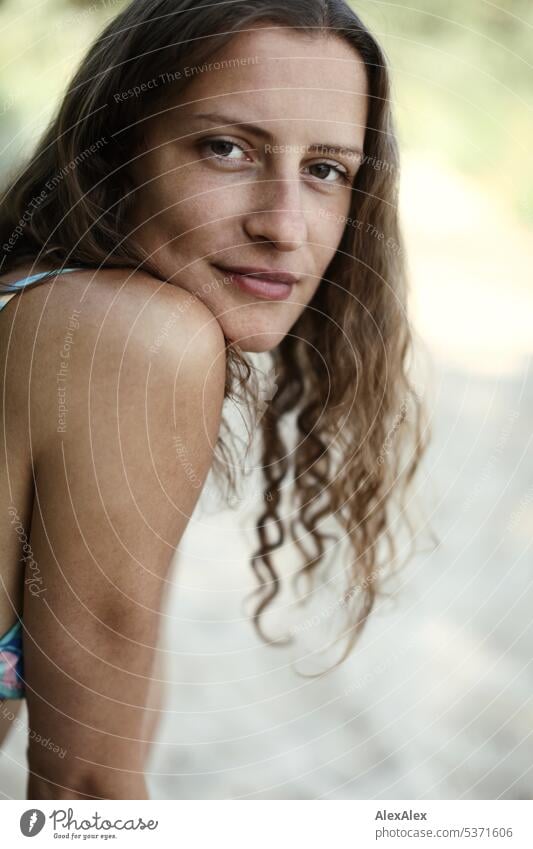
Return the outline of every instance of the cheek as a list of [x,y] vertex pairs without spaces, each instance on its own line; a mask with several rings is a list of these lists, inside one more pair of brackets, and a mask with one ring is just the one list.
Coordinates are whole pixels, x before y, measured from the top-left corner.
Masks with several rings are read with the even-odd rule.
[[[339,212],[335,213],[328,211],[328,218],[319,219],[318,223],[310,237],[311,250],[314,256],[314,260],[313,265],[318,277],[322,276],[332,261],[339,247],[346,228],[347,216]],[[318,288],[319,281],[315,281],[315,289]]]
[[[201,179],[196,179],[195,173],[190,173],[182,180],[174,185],[172,190],[173,198],[170,202],[175,204],[170,211],[181,232],[187,230],[191,240],[197,243],[208,237],[219,243],[222,236],[227,238],[233,224],[231,201],[227,191],[222,190],[213,180],[206,179],[205,173],[198,175]],[[176,197],[181,200],[176,203]]]
[[331,244],[333,248],[331,260],[334,257],[343,240],[344,235],[348,231],[352,232],[352,226],[354,234],[356,229],[358,229],[357,220],[353,217],[350,208],[339,217],[339,220],[336,225],[331,234]]
[[153,155],[143,165],[144,180],[148,180],[143,190],[144,195],[151,209],[172,220],[188,222],[189,228],[215,220],[223,214],[224,202],[224,193],[217,190],[216,181],[212,179],[206,169],[194,164],[190,165],[183,159],[163,150],[157,156]]
[[346,229],[351,221],[355,226],[356,222],[352,215],[351,208],[352,196],[351,192],[342,192],[336,197],[332,197],[326,202],[321,203],[312,213],[312,231],[311,240],[317,247],[313,249],[318,260],[317,265],[323,269],[328,265],[339,246]]

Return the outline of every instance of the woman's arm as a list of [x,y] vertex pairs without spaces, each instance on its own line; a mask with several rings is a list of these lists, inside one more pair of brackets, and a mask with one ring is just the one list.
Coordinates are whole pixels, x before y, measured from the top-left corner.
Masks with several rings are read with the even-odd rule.
[[171,559],[194,507],[211,464],[224,394],[225,361],[224,336],[205,305],[180,290],[137,274],[104,319],[99,298],[107,299],[107,289],[95,287],[82,311],[68,370],[66,429],[58,434],[54,394],[40,386],[32,397],[35,458],[36,483],[30,542],[42,583],[26,585],[24,604],[24,647],[30,732],[28,798],[147,798],[143,769],[143,727],[153,659],[158,637],[160,607],[167,588]]

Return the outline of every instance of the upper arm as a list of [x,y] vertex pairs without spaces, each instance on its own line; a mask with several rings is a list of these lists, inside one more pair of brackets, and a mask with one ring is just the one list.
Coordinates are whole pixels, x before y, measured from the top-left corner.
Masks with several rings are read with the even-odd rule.
[[[42,385],[34,402],[41,429],[35,433],[35,495],[30,538],[34,567],[27,570],[24,604],[25,673],[30,724],[29,769],[66,787],[86,774],[123,787],[143,769],[140,760],[143,718],[159,624],[159,611],[168,583],[168,566],[197,500],[211,464],[224,395],[225,355],[223,333],[212,324],[207,308],[180,292],[162,291],[152,298],[150,285],[132,299],[125,296],[107,315],[86,305],[85,326],[82,312],[67,370],[65,428],[58,432],[54,398],[46,400]],[[177,311],[170,330],[168,322],[174,305]],[[67,751],[61,759],[53,746]],[[50,740],[45,747],[34,736]]]

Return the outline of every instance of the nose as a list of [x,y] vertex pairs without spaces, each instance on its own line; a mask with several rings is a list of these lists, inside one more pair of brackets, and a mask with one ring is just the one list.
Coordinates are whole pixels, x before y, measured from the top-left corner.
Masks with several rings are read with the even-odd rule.
[[258,182],[255,188],[252,210],[245,215],[244,228],[248,236],[255,241],[268,241],[281,251],[295,251],[307,242],[307,223],[302,205],[300,180],[296,178],[278,178]]

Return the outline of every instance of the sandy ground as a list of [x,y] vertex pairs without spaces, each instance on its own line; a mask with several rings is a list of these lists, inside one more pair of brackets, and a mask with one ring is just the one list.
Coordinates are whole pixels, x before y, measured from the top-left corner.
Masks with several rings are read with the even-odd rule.
[[[265,647],[244,615],[243,598],[255,585],[247,560],[254,537],[246,504],[234,512],[216,512],[206,493],[182,541],[164,621],[164,644],[167,655],[166,711],[150,763],[149,786],[153,798],[186,799],[364,799],[533,798],[533,651],[531,543],[533,523],[533,455],[530,424],[533,420],[531,247],[527,234],[476,187],[428,162],[416,160],[405,167],[403,194],[412,272],[416,328],[429,353],[423,362],[434,436],[413,496],[422,504],[439,541],[437,546],[422,532],[418,554],[398,580],[395,599],[381,604],[356,650],[343,666],[316,680],[297,675],[326,668],[333,655],[317,655],[328,634],[336,633],[338,620],[320,614],[337,595],[326,588],[309,611],[279,611],[280,632],[316,614],[322,623],[303,631],[294,647]],[[0,793],[7,798],[25,798],[24,742],[26,718],[24,713],[0,760]],[[291,553],[286,551],[282,568],[291,569]],[[245,492],[253,495],[253,481]]]

